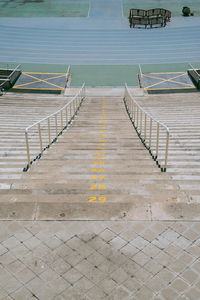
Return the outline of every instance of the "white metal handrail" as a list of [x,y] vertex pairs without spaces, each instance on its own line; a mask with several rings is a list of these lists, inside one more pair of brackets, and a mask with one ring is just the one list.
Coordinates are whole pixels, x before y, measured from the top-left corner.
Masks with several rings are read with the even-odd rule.
[[[169,136],[170,132],[168,127],[160,121],[155,119],[152,115],[143,109],[132,96],[128,88],[127,84],[125,84],[125,88],[124,101],[128,114],[139,137],[144,145],[148,150],[154,160],[159,168],[160,166],[162,172],[166,172],[167,168],[168,153],[169,145]],[[164,150],[160,144],[163,139],[165,140],[165,145]]]
[[[27,166],[22,171],[28,171],[32,164],[34,160],[40,159],[43,154],[43,152],[51,146],[51,144],[57,141],[57,139],[74,119],[85,97],[85,84],[83,84],[81,88],[77,94],[73,98],[73,99],[66,104],[55,112],[29,126],[25,130],[25,137],[27,157]],[[32,158],[30,143],[32,142],[33,154]],[[37,149],[39,145],[39,150]]]

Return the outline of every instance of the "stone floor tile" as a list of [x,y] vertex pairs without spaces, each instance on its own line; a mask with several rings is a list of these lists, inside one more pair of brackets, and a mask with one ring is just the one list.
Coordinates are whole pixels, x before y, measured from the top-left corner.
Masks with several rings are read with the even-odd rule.
[[97,266],[98,266],[105,261],[105,257],[99,253],[95,251],[95,252],[92,253],[87,259],[92,265]]
[[0,288],[0,299],[2,299],[0,300],[5,299],[5,297],[9,294],[2,288]]
[[182,251],[182,247],[181,249],[180,247],[175,245],[173,243],[171,244],[167,247],[163,249],[163,251],[172,257],[174,257],[174,258],[178,256],[179,256]]
[[136,273],[137,275],[138,270],[142,267],[140,266],[136,263],[130,259],[127,259],[126,262],[121,265],[121,268],[130,276],[135,276]]
[[197,258],[200,258],[200,247],[194,244],[190,246],[185,249],[185,251],[189,253],[193,256]]
[[75,250],[76,250],[82,246],[86,244],[82,241],[82,240],[75,236],[73,237],[69,240],[66,242],[66,245]]
[[71,265],[70,265],[61,258],[58,258],[55,262],[49,265],[52,269],[60,275],[62,275],[68,271],[71,267]]
[[123,239],[121,237],[117,236],[118,237],[113,238],[109,243],[113,248],[117,250],[121,248],[127,244],[127,242]]
[[184,237],[189,240],[193,242],[197,240],[199,237],[199,233],[196,233],[198,232],[191,230],[193,229],[189,229],[187,230],[183,233],[183,235]]
[[99,300],[105,299],[106,295],[106,293],[100,288],[96,286],[93,287],[88,291],[86,295],[90,298],[88,299],[92,299]]
[[171,287],[175,290],[180,294],[182,294],[189,286],[184,280],[180,278],[176,278],[171,284]]
[[200,291],[200,289],[199,289],[195,287],[191,287],[191,289],[190,287],[186,293],[185,291],[185,295],[191,300],[195,300],[199,299]]
[[0,256],[4,254],[9,251],[9,250],[2,245],[0,243]]
[[171,284],[171,282],[177,275],[166,268],[163,268],[157,275],[165,284],[167,287],[170,282]]
[[38,275],[45,271],[48,267],[45,262],[38,257],[32,255],[32,253],[28,254],[24,259],[23,262],[30,270],[31,268],[31,271],[37,275]]
[[134,256],[134,255],[140,251],[140,250],[132,245],[132,244],[129,243],[127,244],[120,249],[120,252],[126,256],[130,258]]
[[144,222],[133,221],[135,222],[131,222],[128,227],[132,230],[138,234],[148,227],[148,223]]
[[75,266],[80,263],[80,262],[84,260],[84,258],[81,254],[76,251],[74,251],[69,255],[68,255],[65,257],[64,258],[65,261],[70,265],[74,267]]
[[25,240],[23,244],[29,249],[32,250],[40,245],[38,244],[41,244],[41,241],[37,238],[34,236],[29,239]]
[[122,286],[118,286],[120,287],[115,288],[109,296],[108,299],[118,300],[123,299],[123,300],[127,300],[130,298],[130,294],[129,291]]
[[172,263],[176,261],[177,260],[173,257],[172,257],[163,251],[161,252],[154,258],[155,262],[156,262],[164,266],[167,266]]
[[122,232],[126,230],[127,226],[129,226],[126,222],[122,221],[123,222],[117,221],[115,222],[111,222],[109,228],[110,229],[115,233],[117,234],[121,234]]
[[30,253],[30,249],[29,249],[22,244],[20,244],[20,245],[12,249],[11,249],[10,253],[17,258],[21,260],[25,259],[23,258],[25,257],[29,254],[27,253]]
[[10,295],[14,300],[30,300],[32,296],[32,294],[27,288],[23,287],[22,287]]
[[107,228],[99,234],[99,237],[102,238],[105,242],[109,242],[110,241],[118,235],[111,230]]
[[64,274],[61,276],[64,278],[70,283],[73,284],[78,281],[82,276],[83,278],[83,274],[79,272],[79,271],[74,268],[72,268]]
[[40,300],[44,300],[48,299],[49,300],[53,300],[55,297],[57,293],[57,291],[53,288],[52,288],[49,286],[44,286],[37,294],[38,299]]
[[24,242],[26,240],[31,238],[32,236],[32,235],[29,231],[24,228],[18,232],[16,232],[14,236],[15,236],[16,239],[20,242]]
[[150,243],[149,242],[143,238],[139,236],[130,242],[132,245],[140,250],[141,250],[146,246]]
[[[140,289],[142,285],[140,285],[142,284],[138,282],[135,278],[131,278],[129,277],[124,283],[123,281],[123,286],[124,286],[131,292],[135,292]],[[137,275],[136,276],[137,278]]]
[[59,278],[53,279],[52,280],[48,282],[48,286],[50,286],[55,293],[55,294],[59,294],[63,292],[63,291],[71,286],[70,283],[69,283],[64,279],[61,277],[57,277]]
[[118,266],[120,266],[126,263],[127,261],[127,257],[124,255],[119,251],[115,251],[112,255],[110,255],[108,259],[113,263],[117,265]]
[[79,264],[76,265],[75,269],[77,270],[84,275],[86,275],[89,271],[90,273],[91,268],[92,270],[94,266],[86,259],[82,260]]
[[185,222],[174,222],[174,224],[173,222],[171,226],[170,224],[170,228],[172,229],[181,235],[182,233],[183,235],[183,231],[184,233],[188,228],[186,224],[183,223]]
[[60,239],[55,236],[52,237],[44,242],[49,248],[53,250],[57,248],[63,243]]
[[105,260],[97,267],[103,272],[109,274],[115,271],[118,267],[117,265],[113,263],[109,260]]
[[75,288],[70,288],[68,289],[58,296],[53,299],[56,300],[90,300],[87,296],[82,293],[82,291],[79,291]]
[[6,264],[6,269],[11,273],[13,273],[11,274],[17,273],[23,270],[25,266],[24,265],[20,260],[17,260],[13,262],[7,265]]
[[117,287],[117,283],[112,279],[108,277],[107,277],[97,285],[107,294],[110,294],[111,293],[113,289]]
[[142,251],[151,258],[153,258],[160,253],[160,249],[154,245],[153,244],[149,244],[145,247],[144,247]]
[[[150,224],[150,227],[152,231],[153,231],[159,235],[163,233],[166,229],[170,227],[170,222],[152,222],[154,223]],[[147,228],[149,226],[148,222],[147,224]]]
[[85,276],[92,282],[96,284],[97,284],[105,278],[108,275],[97,268],[94,267],[94,268],[89,271]]
[[187,248],[188,246],[192,244],[192,242],[184,237],[185,236],[181,236],[179,237],[175,240],[173,242],[174,245],[178,246],[183,249]]
[[149,242],[152,242],[156,237],[157,239],[158,234],[150,229],[148,227],[147,229],[140,233],[140,236]]
[[116,251],[112,248],[110,244],[105,244],[104,246],[99,249],[98,248],[98,252],[104,256],[106,258],[116,253]]
[[75,289],[81,293],[85,293],[94,286],[94,283],[93,283],[88,279],[86,277],[82,277],[81,279],[77,281],[74,285],[74,291]]
[[4,254],[0,256],[0,264],[5,265],[7,265],[15,261],[16,261],[16,257],[13,256],[10,250],[9,252],[7,252]]
[[126,230],[120,234],[121,235],[119,236],[128,242],[132,241],[133,240],[136,238],[137,238],[138,234],[133,230],[131,229],[133,228],[128,228],[128,230]]
[[47,283],[52,282],[50,281],[55,280],[61,276],[54,270],[49,267],[47,267],[45,271],[38,276]]
[[199,276],[198,272],[196,272],[189,267],[189,268],[186,269],[180,276],[187,282],[191,285],[196,281],[197,281],[198,276]]
[[144,266],[144,268],[154,275],[156,274],[163,269],[163,266],[153,259],[149,259],[151,260],[147,262]]
[[162,290],[161,294],[164,298],[165,300],[169,300],[176,299],[179,295],[177,292],[170,287],[166,287],[166,288]]
[[152,241],[152,245],[153,244],[158,247],[158,248],[162,250],[164,249],[172,243],[167,239],[160,235],[161,236],[159,236],[154,240]]
[[36,277],[35,273],[32,272],[29,268],[25,267],[25,268],[21,270],[21,271],[17,273],[17,278],[22,284],[26,284],[29,281]]
[[46,286],[45,282],[40,278],[38,277],[36,277],[30,281],[25,285],[27,289],[31,291],[33,295],[34,293],[36,296],[39,295],[40,291]]
[[15,291],[21,287],[22,285],[16,278],[12,277],[12,279],[10,279],[7,281],[3,287],[4,290],[9,294]]
[[162,233],[162,237],[163,237],[172,242],[176,241],[178,237],[179,239],[180,235],[180,234],[173,230],[174,229],[169,228],[164,232]]
[[191,267],[194,271],[198,271],[196,272],[200,273],[200,260],[196,260],[192,265],[191,263]]
[[145,285],[155,293],[157,293],[162,290],[165,286],[166,285],[162,282],[158,276],[154,276],[154,277],[150,279],[150,280],[145,283]]
[[81,254],[84,258],[86,258],[92,254],[95,250],[86,244],[85,244],[81,246],[77,249],[77,252]]
[[139,299],[137,300],[142,299],[140,300],[144,299],[142,300],[152,299],[153,295],[153,291],[144,285],[139,289],[140,290],[135,293],[136,299]]
[[110,276],[116,283],[120,284],[124,282],[124,281],[128,279],[129,275],[121,268],[118,268],[118,269],[111,273]]
[[148,256],[141,251],[139,252],[132,257],[132,260],[136,262],[138,264],[142,266],[147,263],[150,259],[149,256]]
[[152,274],[148,272],[148,271],[143,268],[140,268],[135,275],[135,279],[140,282],[141,285],[141,283],[144,284],[147,280],[147,279],[149,280],[152,276]]
[[103,246],[105,243],[105,241],[101,238],[97,236],[95,236],[95,237],[91,239],[87,242],[87,246],[91,247],[93,249],[97,250],[102,247],[103,247]]
[[59,256],[62,258],[64,258],[72,254],[73,254],[73,250],[65,244],[63,243],[58,247],[56,248],[56,252],[58,255]]

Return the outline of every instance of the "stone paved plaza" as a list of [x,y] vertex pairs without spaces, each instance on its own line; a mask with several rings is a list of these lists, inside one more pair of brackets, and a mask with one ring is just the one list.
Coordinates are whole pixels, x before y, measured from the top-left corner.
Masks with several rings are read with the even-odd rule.
[[31,299],[80,300],[116,299],[123,300],[164,300],[196,300],[200,299],[200,222],[187,222],[111,221],[48,221],[0,221],[0,299],[27,300]]

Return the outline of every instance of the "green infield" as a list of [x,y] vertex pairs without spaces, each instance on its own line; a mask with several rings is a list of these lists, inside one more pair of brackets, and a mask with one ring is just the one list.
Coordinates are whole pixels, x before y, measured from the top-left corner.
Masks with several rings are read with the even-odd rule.
[[[138,74],[140,71],[139,65],[71,65],[70,72],[72,75],[71,87],[79,87],[85,82],[86,86],[97,87],[109,86],[116,87],[124,86],[125,82],[130,86],[138,86]],[[190,67],[188,63],[168,63],[166,64],[149,64],[141,65],[142,73],[150,73],[173,72],[186,72]],[[31,72],[54,73],[66,73],[69,65],[51,64],[42,64],[26,63],[22,63],[21,68],[23,72]],[[17,66],[17,64],[9,63],[3,62],[5,63],[0,63],[0,68],[13,68]],[[193,68],[200,68],[200,62],[192,62]]]
[[89,0],[34,0],[36,1],[30,0],[0,0],[0,17],[88,17],[90,2]]
[[194,16],[200,16],[200,5],[199,1],[191,1],[193,0],[187,1],[179,1],[153,0],[148,1],[132,0],[123,0],[123,13],[125,17],[129,17],[129,12],[131,8],[142,9],[146,10],[154,8],[162,8],[170,10],[172,12],[172,16],[176,17],[181,16],[182,16],[182,9],[185,5],[186,6],[190,7],[192,13],[193,12],[194,12]]

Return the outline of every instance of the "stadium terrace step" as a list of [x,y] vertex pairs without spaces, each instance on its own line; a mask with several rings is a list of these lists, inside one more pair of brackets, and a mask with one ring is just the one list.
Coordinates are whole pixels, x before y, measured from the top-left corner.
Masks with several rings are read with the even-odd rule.
[[[94,220],[147,219],[156,218],[156,212],[159,206],[159,217],[174,219],[174,215],[168,212],[169,205],[179,203],[187,203],[191,200],[186,193],[191,190],[188,185],[192,180],[196,196],[198,173],[193,177],[173,177],[183,173],[178,173],[182,168],[181,164],[176,165],[177,158],[182,161],[188,156],[183,149],[181,157],[176,145],[172,144],[172,158],[170,168],[170,173],[161,173],[139,139],[127,115],[122,97],[88,97],[84,101],[78,114],[72,124],[44,154],[41,159],[36,161],[28,172],[23,173],[19,166],[26,164],[26,158],[25,147],[22,143],[22,136],[17,132],[16,137],[14,131],[8,130],[13,136],[11,140],[7,139],[8,149],[6,149],[6,142],[1,150],[2,155],[7,152],[7,156],[0,158],[0,203],[0,219],[36,219],[40,220],[63,219],[67,220],[82,219]],[[31,99],[31,108],[28,100],[20,102],[26,105],[28,112],[23,119],[22,126],[30,124],[30,109],[35,106]],[[34,102],[36,106],[41,106],[41,112],[48,112],[47,106],[48,102],[41,97]],[[39,144],[36,140],[31,145],[31,153],[37,153]],[[33,111],[31,120],[36,121],[39,116],[39,108],[36,116]],[[55,103],[63,103],[61,98],[55,98]],[[176,218],[181,218],[182,212],[180,212],[180,217],[177,213]],[[183,185],[183,191],[181,191],[179,184]],[[13,110],[9,118],[13,118]],[[187,161],[191,169],[194,167]],[[151,214],[154,206],[155,214]],[[52,102],[50,112],[53,107]],[[20,129],[20,119],[18,125]]]

